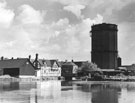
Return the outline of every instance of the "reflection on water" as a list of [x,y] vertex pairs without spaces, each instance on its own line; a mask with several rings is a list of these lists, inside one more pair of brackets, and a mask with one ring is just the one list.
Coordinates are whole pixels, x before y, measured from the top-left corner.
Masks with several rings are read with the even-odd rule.
[[90,84],[92,85],[87,84],[83,84],[79,89],[84,92],[90,92],[92,95],[91,99],[92,103],[118,103],[118,97],[121,90],[121,88],[116,86],[114,86],[107,84]]
[[26,82],[28,83],[20,82],[6,82],[0,83],[0,103],[135,103],[135,98],[134,100],[135,94],[135,83],[133,82],[129,83],[123,82],[92,82],[94,81],[88,82],[76,82],[56,81],[46,81],[42,82]]
[[19,82],[4,82],[6,83],[2,83],[0,86],[0,91],[6,91],[19,90]]
[[70,82],[65,81],[61,81],[61,91],[64,91],[73,90],[73,84]]
[[[103,86],[105,85],[91,85],[92,93],[92,103],[118,103],[118,94],[121,89],[118,87],[119,88],[111,87],[108,85]],[[96,91],[93,91],[94,90]]]

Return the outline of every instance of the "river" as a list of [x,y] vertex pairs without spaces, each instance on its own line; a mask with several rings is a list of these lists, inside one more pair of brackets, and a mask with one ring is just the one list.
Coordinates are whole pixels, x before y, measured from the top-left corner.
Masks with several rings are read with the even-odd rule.
[[135,82],[105,82],[99,81],[101,82],[95,81],[78,81],[74,82],[56,81],[45,81],[43,82],[1,82],[0,85],[0,103],[135,103]]

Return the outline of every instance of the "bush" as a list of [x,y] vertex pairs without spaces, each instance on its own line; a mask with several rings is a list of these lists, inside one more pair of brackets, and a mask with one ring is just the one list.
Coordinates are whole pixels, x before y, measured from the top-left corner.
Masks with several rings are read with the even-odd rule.
[[103,80],[103,75],[99,73],[95,73],[93,77],[91,78],[94,80]]

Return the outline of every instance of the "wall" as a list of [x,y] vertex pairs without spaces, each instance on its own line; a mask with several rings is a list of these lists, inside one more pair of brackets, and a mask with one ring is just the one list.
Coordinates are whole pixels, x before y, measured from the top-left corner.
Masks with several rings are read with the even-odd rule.
[[20,75],[26,75],[35,76],[35,68],[33,67],[29,61],[28,60],[25,64],[20,67]]
[[39,75],[47,77],[48,76],[49,77],[50,76],[54,76],[58,77],[61,76],[61,68],[60,67],[56,68],[46,67],[41,67],[41,72],[40,70],[41,74]]

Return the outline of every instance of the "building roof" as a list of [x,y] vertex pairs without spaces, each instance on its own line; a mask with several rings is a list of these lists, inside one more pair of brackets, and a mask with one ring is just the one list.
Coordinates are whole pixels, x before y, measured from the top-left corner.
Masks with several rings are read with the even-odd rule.
[[58,66],[59,68],[60,66],[58,62],[58,60],[46,60],[42,59],[44,60],[40,60],[38,61],[42,64],[46,63],[47,67],[53,67],[53,66],[55,62]]
[[29,60],[30,59],[24,58],[20,58],[22,59],[12,59],[4,60],[0,60],[0,68],[18,68],[22,66],[28,62],[29,63],[35,68]]
[[133,65],[127,65],[122,67],[127,67],[125,68],[129,71],[135,71],[135,64],[131,64]]
[[38,59],[38,61],[40,64],[41,65],[45,64],[43,63],[43,59]]
[[59,66],[61,67],[65,62],[66,61],[58,61]]
[[119,70],[127,70],[127,68],[125,67],[118,67]]
[[68,65],[77,66],[75,63],[71,62],[66,62],[61,65]]

